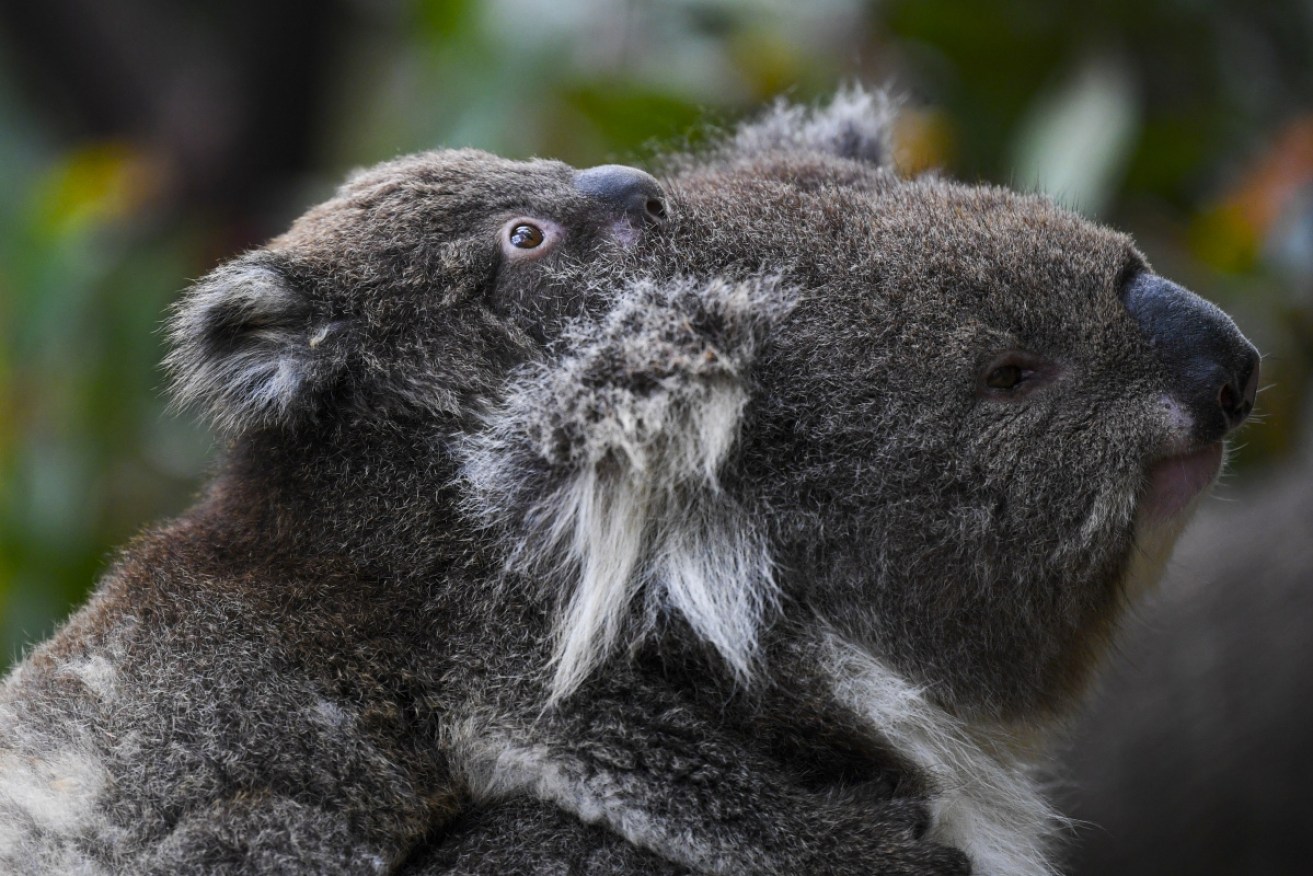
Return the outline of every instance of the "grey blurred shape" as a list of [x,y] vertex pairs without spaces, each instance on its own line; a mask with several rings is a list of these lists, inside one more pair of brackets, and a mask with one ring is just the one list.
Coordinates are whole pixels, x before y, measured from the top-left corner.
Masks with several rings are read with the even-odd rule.
[[1067,856],[1071,876],[1159,874],[1291,874],[1311,872],[1313,865],[1313,586],[1313,454],[1305,453],[1303,461],[1272,473],[1263,483],[1226,503],[1214,501],[1183,539],[1159,596],[1128,632],[1097,700],[1072,737],[1066,779],[1067,813],[1081,821]]

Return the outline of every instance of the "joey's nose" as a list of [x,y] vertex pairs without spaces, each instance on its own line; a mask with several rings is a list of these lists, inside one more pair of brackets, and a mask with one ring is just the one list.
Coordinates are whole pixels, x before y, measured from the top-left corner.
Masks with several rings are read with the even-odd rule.
[[1160,276],[1145,273],[1132,278],[1124,291],[1124,304],[1168,371],[1173,394],[1186,406],[1195,423],[1194,438],[1202,443],[1218,440],[1240,425],[1252,411],[1259,377],[1259,354],[1226,314],[1212,304]]
[[603,165],[580,171],[575,175],[574,184],[578,191],[613,208],[627,217],[637,228],[646,223],[657,223],[665,220],[667,211],[664,191],[656,179],[646,172],[623,165]]

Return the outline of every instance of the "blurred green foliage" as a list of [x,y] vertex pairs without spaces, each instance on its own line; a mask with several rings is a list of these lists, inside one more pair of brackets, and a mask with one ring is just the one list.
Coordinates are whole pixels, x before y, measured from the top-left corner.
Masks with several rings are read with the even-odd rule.
[[1240,468],[1278,459],[1296,443],[1313,350],[1313,15],[1305,0],[1149,0],[1072,4],[1033,0],[977,3],[960,0],[815,0],[804,5],[783,0],[560,0],[553,4],[359,0],[347,6],[316,95],[310,155],[238,216],[186,201],[176,155],[140,127],[88,136],[62,123],[23,82],[15,57],[0,40],[0,668],[26,644],[45,636],[105,568],[112,549],[152,520],[181,511],[195,491],[213,449],[210,437],[189,419],[164,412],[158,326],[169,302],[185,284],[244,243],[276,231],[352,167],[424,147],[471,145],[513,156],[550,155],[578,165],[641,160],[658,144],[697,142],[710,123],[725,124],[778,94],[813,100],[847,79],[890,84],[908,100],[898,133],[900,163],[911,173],[939,166],[954,176],[1038,189],[1133,232],[1158,269],[1225,305],[1265,352],[1267,422],[1246,432]]

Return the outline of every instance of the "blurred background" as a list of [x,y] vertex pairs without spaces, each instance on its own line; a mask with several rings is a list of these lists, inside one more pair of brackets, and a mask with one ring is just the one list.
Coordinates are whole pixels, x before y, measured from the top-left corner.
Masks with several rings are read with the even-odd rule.
[[[117,546],[148,523],[186,507],[213,453],[212,439],[188,417],[166,414],[159,370],[161,315],[180,289],[216,263],[276,233],[355,166],[435,146],[477,146],[514,157],[553,156],[581,166],[612,161],[638,163],[662,145],[695,143],[775,97],[816,100],[845,80],[888,84],[906,103],[897,134],[899,162],[908,174],[939,167],[954,177],[1046,191],[1069,206],[1132,232],[1157,269],[1224,306],[1264,352],[1263,424],[1246,430],[1233,462],[1237,482],[1282,466],[1299,453],[1313,350],[1313,8],[1309,0],[1125,0],[1066,4],[1049,0],[668,0],[517,2],[510,0],[112,0],[0,0],[0,668],[52,628],[85,594]],[[1298,524],[1293,538],[1313,541],[1311,521]]]

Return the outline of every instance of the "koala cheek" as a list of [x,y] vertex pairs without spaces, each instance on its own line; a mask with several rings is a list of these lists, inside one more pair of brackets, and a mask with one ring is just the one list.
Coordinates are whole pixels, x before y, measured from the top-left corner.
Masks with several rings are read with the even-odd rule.
[[1196,425],[1194,419],[1183,405],[1171,396],[1165,394],[1159,397],[1157,404],[1160,420],[1170,436],[1172,441],[1183,449]]
[[619,219],[610,224],[610,237],[623,248],[628,249],[636,245],[641,238],[641,231],[626,219]]

